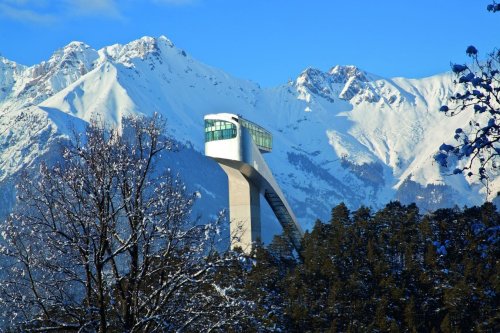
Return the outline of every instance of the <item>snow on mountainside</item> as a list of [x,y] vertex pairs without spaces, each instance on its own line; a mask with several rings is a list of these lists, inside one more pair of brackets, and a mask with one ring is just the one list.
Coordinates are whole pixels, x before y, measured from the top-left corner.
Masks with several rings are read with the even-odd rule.
[[[28,68],[0,57],[0,214],[7,212],[13,203],[12,185],[21,168],[33,166],[40,160],[55,158],[58,140],[69,138],[73,128],[81,128],[83,122],[97,115],[110,124],[117,124],[124,115],[161,113],[167,118],[169,134],[186,146],[166,163],[180,171],[189,186],[202,194],[199,205],[212,213],[227,205],[227,180],[217,165],[203,156],[203,116],[208,113],[226,112],[237,113],[266,127],[274,134],[274,150],[266,158],[297,216],[306,229],[318,217],[326,219],[332,206],[344,200],[352,209],[363,204],[377,208],[393,198],[407,203],[416,201],[423,208],[430,209],[457,204],[477,204],[484,200],[484,187],[461,176],[447,176],[450,172],[439,167],[432,158],[442,142],[453,143],[452,131],[468,121],[472,114],[466,113],[450,119],[437,111],[456,88],[452,82],[452,75],[447,73],[423,79],[383,78],[363,71],[353,66],[337,66],[326,72],[310,68],[301,73],[295,81],[270,89],[264,89],[249,81],[235,78],[220,70],[198,62],[166,38],[144,37],[125,45],[113,45],[96,51],[83,43],[74,42],[59,50],[46,62]],[[500,190],[500,177],[496,177],[492,187],[493,194]]]

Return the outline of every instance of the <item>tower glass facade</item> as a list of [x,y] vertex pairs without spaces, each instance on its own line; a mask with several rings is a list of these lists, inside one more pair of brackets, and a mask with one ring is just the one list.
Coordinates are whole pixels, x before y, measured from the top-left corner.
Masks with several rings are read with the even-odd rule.
[[242,126],[248,129],[256,145],[261,149],[265,151],[272,151],[272,135],[268,131],[252,122],[246,120],[240,117],[239,121]]
[[230,122],[219,120],[205,119],[205,142],[235,138],[237,135],[237,129],[236,125],[235,125]]

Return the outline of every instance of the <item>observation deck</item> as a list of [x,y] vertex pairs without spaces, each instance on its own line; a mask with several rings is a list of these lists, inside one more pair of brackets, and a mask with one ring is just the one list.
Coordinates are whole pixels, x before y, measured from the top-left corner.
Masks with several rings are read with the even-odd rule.
[[241,247],[245,253],[250,253],[254,243],[261,240],[260,195],[262,194],[270,206],[295,249],[299,250],[303,232],[281,190],[262,155],[272,151],[272,134],[260,126],[238,115],[226,113],[205,115],[205,155],[214,159],[228,175],[229,192],[231,248]]

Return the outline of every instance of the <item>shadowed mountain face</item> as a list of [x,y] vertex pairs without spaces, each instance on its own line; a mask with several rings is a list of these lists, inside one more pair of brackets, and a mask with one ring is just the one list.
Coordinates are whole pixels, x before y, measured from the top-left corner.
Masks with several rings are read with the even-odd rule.
[[[6,214],[14,202],[13,185],[20,170],[34,168],[39,161],[56,159],[60,140],[69,138],[74,131],[79,132],[88,120],[97,116],[111,125],[117,125],[124,115],[161,113],[167,120],[169,134],[182,144],[180,152],[165,157],[165,163],[181,173],[189,188],[200,193],[198,211],[214,213],[227,206],[227,179],[214,163],[203,156],[203,115],[210,113],[228,112],[240,114],[270,130],[274,136],[273,152],[266,155],[267,161],[304,228],[308,228],[316,218],[327,219],[332,206],[342,201],[354,209],[363,204],[377,209],[390,200],[398,199],[406,203],[415,201],[424,209],[466,204],[478,204],[485,199],[485,189],[474,179],[467,179],[462,176],[447,176],[454,167],[444,170],[434,163],[433,156],[443,142],[453,143],[453,130],[468,123],[473,113],[465,113],[450,119],[437,111],[455,89],[452,75],[447,73],[421,79],[384,78],[365,72],[354,66],[336,66],[327,72],[309,68],[299,74],[296,80],[275,88],[263,89],[253,82],[233,77],[223,71],[198,62],[166,38],[144,37],[125,45],[114,45],[98,50],[79,42],[73,42],[58,51],[46,62],[28,67],[0,57],[0,214]],[[493,177],[492,194],[500,190],[500,177]],[[277,223],[272,220],[270,229],[277,229]]]

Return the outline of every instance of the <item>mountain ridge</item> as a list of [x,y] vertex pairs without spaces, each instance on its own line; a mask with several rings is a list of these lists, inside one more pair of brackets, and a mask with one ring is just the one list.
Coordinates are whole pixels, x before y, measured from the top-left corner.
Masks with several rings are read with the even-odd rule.
[[[415,201],[425,210],[457,204],[478,205],[484,198],[485,190],[479,183],[461,176],[448,177],[446,170],[434,163],[433,156],[442,142],[453,143],[453,130],[472,118],[472,112],[448,119],[437,110],[458,87],[453,85],[451,72],[420,79],[384,78],[364,71],[355,66],[334,66],[327,71],[307,67],[294,81],[271,88],[262,88],[256,83],[234,77],[220,69],[200,63],[165,37],[144,37],[124,45],[116,44],[96,50],[82,42],[73,42],[55,52],[48,61],[28,67],[2,58],[0,67],[4,78],[0,84],[0,187],[36,160],[43,160],[57,140],[70,137],[68,119],[87,121],[98,114],[109,125],[120,124],[121,116],[160,112],[168,120],[168,133],[194,151],[188,154],[203,154],[203,115],[208,113],[229,112],[241,114],[267,128],[274,134],[275,148],[266,158],[304,228],[316,218],[325,218],[334,204],[344,201],[354,208],[362,204],[378,208],[390,200]],[[205,194],[200,201],[215,196],[206,205],[227,206],[227,182],[208,160],[206,169],[216,173],[219,180],[215,188],[206,188],[199,179],[189,185]],[[194,171],[186,159],[178,168],[185,170],[188,181]],[[30,115],[39,120],[23,121],[15,120],[22,115]],[[493,191],[500,189],[499,176],[494,174]]]

